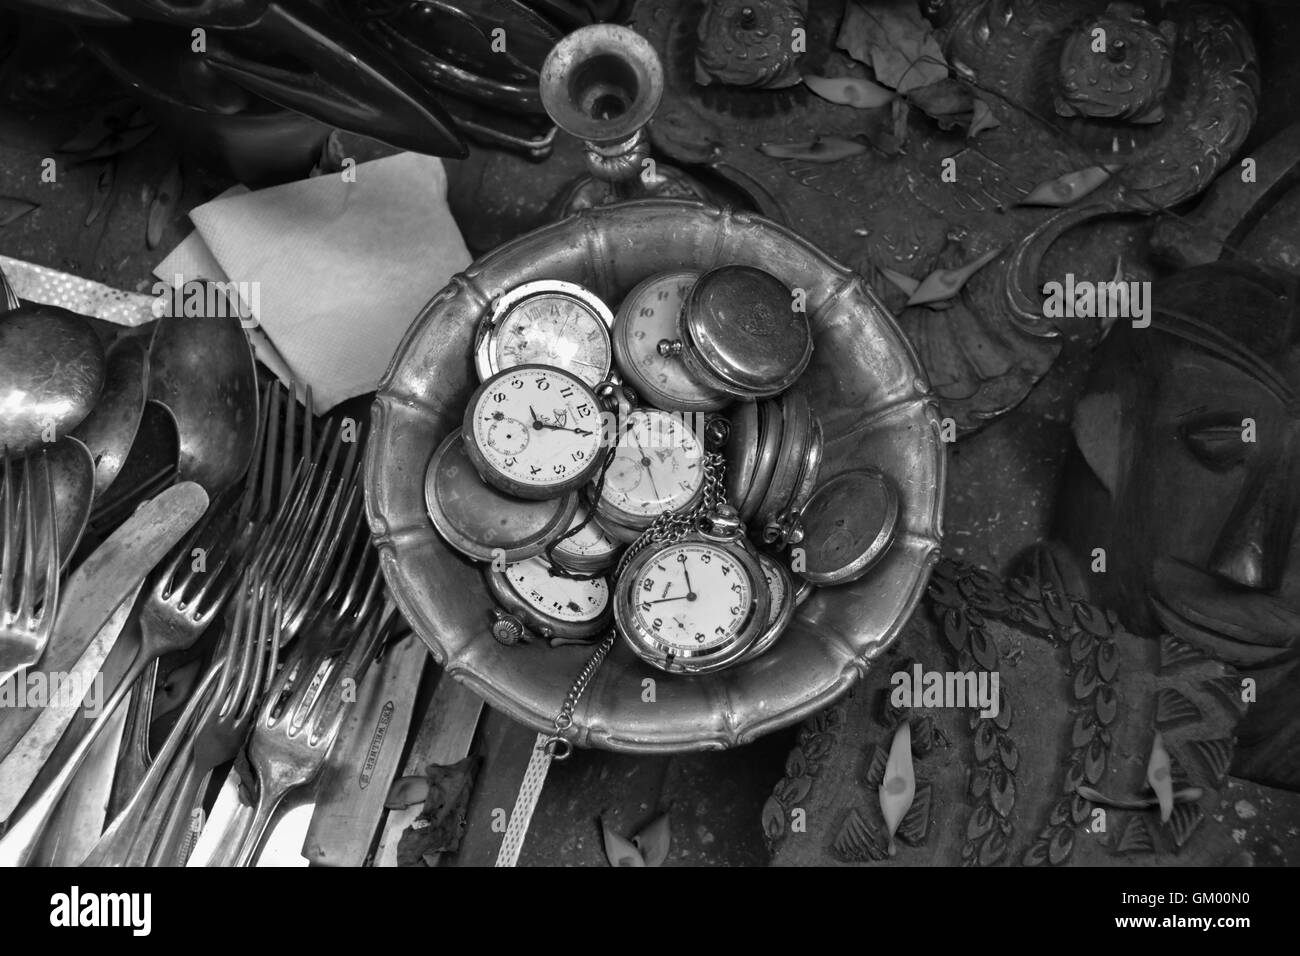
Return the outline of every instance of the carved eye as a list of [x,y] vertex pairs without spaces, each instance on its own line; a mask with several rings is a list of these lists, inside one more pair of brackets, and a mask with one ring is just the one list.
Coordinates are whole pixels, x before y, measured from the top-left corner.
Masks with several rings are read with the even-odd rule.
[[1227,471],[1244,463],[1249,445],[1243,439],[1243,415],[1221,415],[1195,420],[1183,425],[1180,430],[1180,437],[1193,456],[1210,470]]

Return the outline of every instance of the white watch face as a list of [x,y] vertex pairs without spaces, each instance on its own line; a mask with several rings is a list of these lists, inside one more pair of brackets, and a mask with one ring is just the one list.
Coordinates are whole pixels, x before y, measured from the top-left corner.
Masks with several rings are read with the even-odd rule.
[[677,324],[682,305],[698,277],[695,273],[666,274],[637,288],[621,307],[616,333],[619,344],[619,363],[624,375],[641,391],[655,397],[665,397],[675,402],[697,403],[717,398],[717,394],[693,380],[679,357],[661,355],[657,348],[661,340],[675,341],[679,338]]
[[787,598],[788,585],[786,577],[774,560],[765,554],[759,554],[759,564],[763,571],[766,582],[771,593],[771,602],[768,618],[768,624],[774,623],[779,616]]
[[554,553],[561,556],[580,557],[599,559],[610,556],[622,546],[620,542],[609,536],[594,520],[588,522],[589,509],[584,505],[580,505],[569,530],[580,525],[582,529],[572,536],[562,538],[555,546]]
[[745,568],[736,557],[726,549],[707,543],[688,542],[668,546],[644,565],[634,580],[626,585],[632,588],[634,626],[659,643],[680,653],[695,654],[717,648],[734,640],[747,625],[753,596],[753,584]]
[[567,623],[582,623],[598,619],[609,604],[609,590],[607,582],[602,578],[587,580],[577,580],[553,574],[545,561],[538,557],[506,567],[504,574],[517,596],[536,612],[550,618]]
[[470,427],[475,448],[496,474],[529,489],[543,491],[548,488],[563,486],[591,470],[601,450],[601,412],[591,391],[573,376],[558,369],[534,366],[507,371],[488,381],[471,410]]
[[606,473],[601,495],[602,504],[634,517],[652,520],[665,511],[679,509],[690,503],[704,485],[703,444],[690,426],[695,417],[651,409],[638,409],[629,414],[622,428],[613,459]]
[[573,296],[560,292],[544,292],[527,298],[514,306],[498,321],[493,348],[493,359],[498,371],[525,364],[541,364],[559,367],[571,372],[593,387],[606,377],[611,364],[611,344],[605,321],[593,307]]

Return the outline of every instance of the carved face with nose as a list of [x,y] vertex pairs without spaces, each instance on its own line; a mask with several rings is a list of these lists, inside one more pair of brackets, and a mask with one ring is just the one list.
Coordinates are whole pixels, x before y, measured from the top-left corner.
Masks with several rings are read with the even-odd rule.
[[1139,633],[1169,633],[1260,679],[1259,715],[1289,720],[1300,711],[1293,693],[1265,695],[1265,688],[1296,683],[1300,672],[1292,666],[1300,651],[1300,535],[1295,532],[1300,495],[1300,325],[1295,284],[1242,267],[1215,265],[1180,274],[1152,289],[1153,323],[1143,330],[1119,324],[1097,356],[1096,369],[1073,420],[1076,442],[1084,462],[1073,462],[1058,503],[1058,535],[1091,569],[1096,594]]

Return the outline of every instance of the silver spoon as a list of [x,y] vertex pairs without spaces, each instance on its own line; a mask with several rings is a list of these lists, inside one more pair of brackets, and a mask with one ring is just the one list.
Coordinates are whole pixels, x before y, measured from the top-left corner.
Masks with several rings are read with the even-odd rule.
[[39,446],[57,441],[87,417],[102,392],[105,376],[105,353],[92,327],[82,317],[64,309],[30,304],[0,314],[0,447],[7,447],[12,455],[24,455]]
[[128,338],[115,343],[107,352],[106,380],[99,400],[89,415],[72,431],[72,435],[83,442],[91,452],[94,465],[94,498],[97,503],[120,473],[135,440],[144,410],[149,373],[148,354],[138,339]]
[[163,404],[175,421],[179,442],[179,478],[201,484],[212,498],[242,478],[252,457],[258,414],[258,391],[252,347],[238,317],[209,316],[205,317],[166,317],[160,320],[152,344],[149,398]]
[[75,553],[87,524],[93,502],[95,472],[93,459],[85,444],[71,436],[66,436],[47,449],[46,456],[53,484],[60,559],[60,568],[65,569]]

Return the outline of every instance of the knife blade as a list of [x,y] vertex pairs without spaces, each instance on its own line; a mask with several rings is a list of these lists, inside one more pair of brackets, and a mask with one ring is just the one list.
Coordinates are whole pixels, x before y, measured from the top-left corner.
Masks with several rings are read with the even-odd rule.
[[[145,504],[87,559],[68,582],[48,648],[38,667],[48,688],[54,680],[72,687],[85,687],[96,694],[96,677],[125,624],[146,576],[187,533],[207,508],[207,495],[199,485],[187,481],[170,488]],[[8,752],[0,766],[0,818],[7,818],[36,777],[84,700],[60,699],[54,707],[40,706],[41,700],[22,707],[7,708],[0,715],[0,752]],[[15,678],[32,684],[32,670]]]
[[301,853],[315,866],[362,867],[373,843],[391,783],[397,771],[406,740],[425,663],[429,656],[428,647],[413,633],[387,650],[382,659],[373,664],[358,690],[358,699],[343,729],[316,790],[316,805]]

